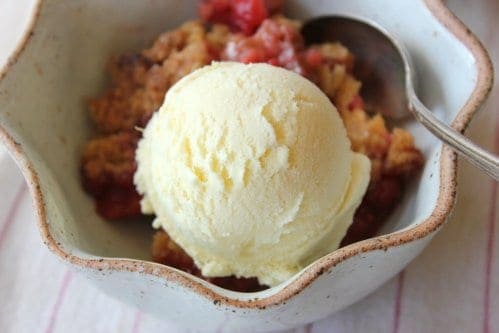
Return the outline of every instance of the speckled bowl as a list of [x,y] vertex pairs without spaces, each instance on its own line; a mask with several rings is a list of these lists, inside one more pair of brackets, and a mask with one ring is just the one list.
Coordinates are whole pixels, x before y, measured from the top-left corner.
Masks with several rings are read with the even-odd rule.
[[[153,1],[93,0],[88,1],[24,0],[25,6],[16,6],[18,0],[4,0],[4,17],[14,17],[24,8],[34,8],[30,24],[0,77],[0,135],[19,164],[28,180],[44,242],[56,256],[81,273],[107,293],[163,318],[204,331],[213,331],[223,324],[227,331],[281,329],[313,321],[343,308],[367,295],[397,273],[423,249],[448,218],[456,196],[456,156],[414,122],[405,125],[413,132],[426,157],[424,172],[408,191],[398,210],[386,225],[381,236],[347,246],[319,259],[287,282],[263,292],[245,294],[224,290],[178,270],[148,261],[151,231],[145,223],[110,224],[100,219],[94,212],[92,201],[81,189],[78,168],[78,158],[83,144],[91,132],[84,103],[86,97],[96,95],[105,85],[104,65],[110,55],[127,50],[139,49],[159,33],[195,15],[195,1],[157,0]],[[290,16],[302,18],[333,13],[339,13],[371,18],[397,35],[412,53],[419,74],[421,86],[420,94],[425,104],[460,131],[464,131],[471,118],[485,100],[492,83],[491,62],[478,40],[438,1],[342,0],[330,1],[318,0],[290,1],[288,8]],[[3,21],[0,27],[5,32],[10,27]]]

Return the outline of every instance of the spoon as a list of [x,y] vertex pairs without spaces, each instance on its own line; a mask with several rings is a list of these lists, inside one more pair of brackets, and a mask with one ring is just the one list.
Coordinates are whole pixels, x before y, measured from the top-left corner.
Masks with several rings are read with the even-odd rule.
[[391,119],[396,120],[406,118],[412,113],[418,121],[437,137],[476,166],[484,171],[495,180],[499,180],[499,158],[491,153],[478,146],[454,129],[441,121],[420,101],[415,91],[415,75],[410,56],[403,46],[387,31],[376,24],[367,20],[342,16],[326,16],[308,21],[302,28],[302,33],[307,44],[315,44],[328,41],[339,41],[355,55],[356,61],[354,75],[363,83],[362,94],[368,109],[381,113]]

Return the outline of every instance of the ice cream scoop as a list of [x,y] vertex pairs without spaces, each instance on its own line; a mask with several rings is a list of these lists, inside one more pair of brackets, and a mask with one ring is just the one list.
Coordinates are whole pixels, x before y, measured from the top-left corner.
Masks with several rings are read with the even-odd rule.
[[161,227],[190,255],[206,277],[222,276],[257,277],[260,283],[273,286],[289,278],[316,259],[337,248],[351,223],[355,210],[360,203],[369,182],[370,162],[365,156],[353,152],[340,116],[331,102],[313,83],[295,73],[265,64],[245,64],[227,62],[212,64],[196,71],[185,77],[169,90],[162,106],[155,114],[145,129],[136,154],[138,169],[135,175],[136,188],[143,195],[142,212],[155,214],[154,227]]

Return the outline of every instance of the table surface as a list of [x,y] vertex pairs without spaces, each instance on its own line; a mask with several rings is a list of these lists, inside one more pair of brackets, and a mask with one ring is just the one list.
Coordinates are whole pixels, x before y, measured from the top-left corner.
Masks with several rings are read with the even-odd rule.
[[[288,332],[499,332],[499,296],[499,278],[499,251],[499,216],[498,183],[491,180],[465,162],[460,160],[458,176],[459,196],[453,218],[434,239],[425,251],[400,274],[368,297],[345,310],[319,321]],[[173,324],[161,321],[110,298],[97,290],[87,281],[73,274],[44,248],[37,230],[32,205],[22,176],[11,159],[0,147],[0,224],[0,332],[186,332]],[[499,64],[499,33],[496,33],[495,20],[499,15],[499,0],[474,1],[472,7],[467,0],[448,0],[448,4],[481,39],[488,49],[494,62]],[[467,133],[477,143],[497,153],[499,148],[499,86],[495,85],[488,106],[476,118]]]

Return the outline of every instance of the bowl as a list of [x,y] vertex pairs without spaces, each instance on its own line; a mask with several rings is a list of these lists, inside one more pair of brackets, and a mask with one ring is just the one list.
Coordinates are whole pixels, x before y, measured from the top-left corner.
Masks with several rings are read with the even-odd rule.
[[[14,53],[0,75],[0,135],[27,178],[36,209],[39,227],[44,242],[54,254],[73,269],[84,275],[106,293],[162,318],[202,331],[212,331],[223,327],[229,331],[247,331],[284,329],[316,320],[344,308],[367,295],[396,274],[420,253],[448,218],[456,197],[456,155],[414,122],[409,121],[403,125],[413,133],[426,158],[423,174],[407,189],[404,199],[379,236],[343,247],[316,261],[288,281],[265,291],[250,293],[241,293],[225,290],[176,269],[150,262],[149,246],[152,230],[146,223],[129,222],[117,224],[105,222],[94,212],[93,203],[80,187],[79,154],[92,131],[84,101],[102,90],[106,84],[104,66],[110,55],[144,47],[159,33],[195,16],[195,1],[117,1],[78,0],[72,1],[40,0],[32,2],[33,11],[30,23]],[[326,14],[347,14],[371,19],[395,34],[406,46],[413,56],[420,81],[419,95],[423,101],[438,116],[462,132],[486,99],[492,84],[492,66],[484,48],[465,26],[438,0],[414,1],[314,0],[290,1],[287,7],[289,16],[303,19]],[[8,17],[21,10],[10,1]]]

